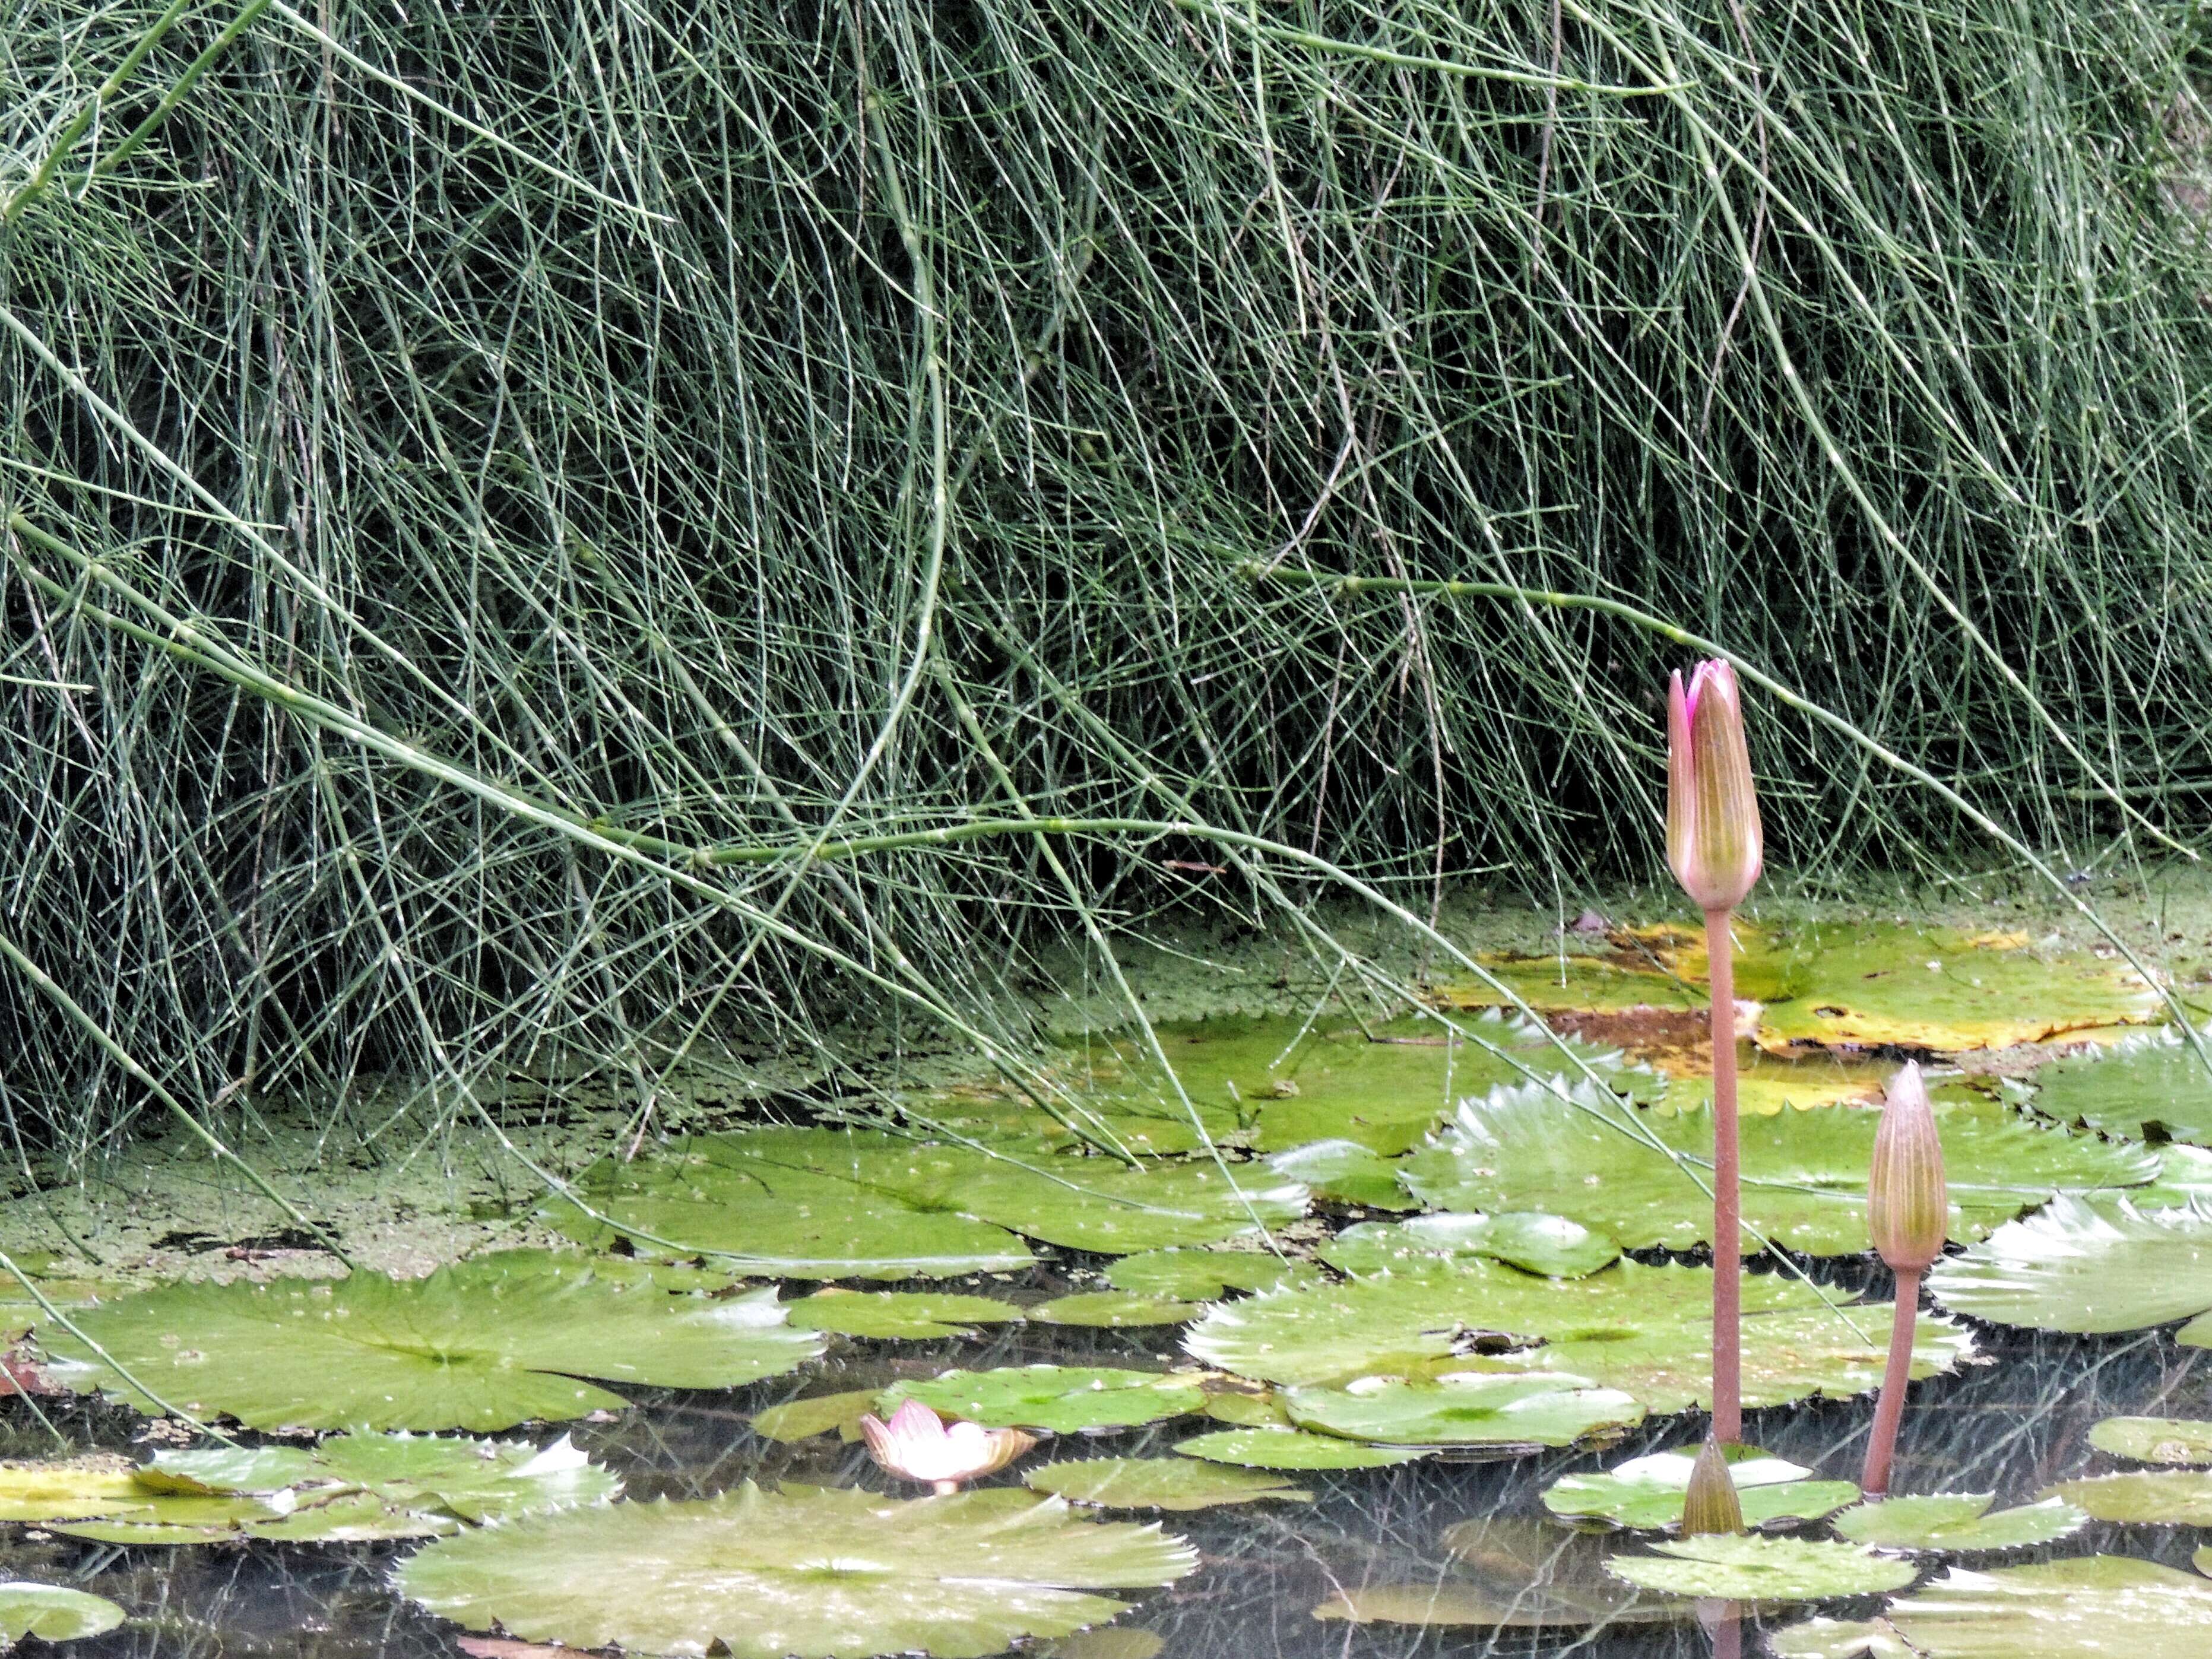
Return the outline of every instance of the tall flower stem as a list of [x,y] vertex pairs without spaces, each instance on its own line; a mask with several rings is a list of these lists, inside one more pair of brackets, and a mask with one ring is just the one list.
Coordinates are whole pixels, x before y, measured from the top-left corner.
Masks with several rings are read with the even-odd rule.
[[1885,1374],[1860,1485],[1866,1498],[1885,1498],[1888,1490],[1893,1452],[1909,1381],[1918,1304],[1921,1274],[1914,1270],[1897,1272],[1893,1328]]
[[1737,1072],[1730,909],[1705,911],[1713,1060],[1713,1369],[1712,1433],[1723,1445],[1741,1441],[1741,1247]]

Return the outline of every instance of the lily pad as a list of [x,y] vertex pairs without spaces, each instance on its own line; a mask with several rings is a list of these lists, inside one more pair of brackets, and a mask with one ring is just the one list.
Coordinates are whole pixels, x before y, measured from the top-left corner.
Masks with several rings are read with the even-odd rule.
[[[145,1383],[195,1414],[224,1414],[254,1428],[503,1429],[527,1420],[571,1419],[627,1402],[583,1378],[646,1387],[727,1389],[793,1370],[820,1352],[820,1337],[790,1328],[772,1287],[726,1298],[672,1295],[649,1283],[601,1280],[588,1260],[530,1249],[476,1257],[410,1281],[362,1270],[342,1280],[176,1284],[83,1311],[77,1325]],[[161,1409],[64,1331],[43,1335],[53,1379],[80,1391],[100,1390],[151,1413]]]
[[793,1400],[757,1412],[751,1424],[757,1432],[774,1441],[790,1443],[835,1431],[848,1443],[859,1438],[859,1418],[873,1408],[878,1390],[867,1388]]
[[1292,1429],[1261,1427],[1225,1430],[1200,1435],[1176,1445],[1176,1454],[1212,1462],[1270,1470],[1308,1472],[1382,1468],[1413,1461],[1427,1455],[1424,1449],[1372,1444]]
[[2212,1205],[2202,1203],[2146,1212],[2124,1201],[2061,1199],[2035,1215],[2007,1224],[1971,1250],[1938,1263],[1928,1279],[1930,1291],[1945,1308],[2002,1324],[2078,1334],[2114,1333],[2191,1320],[2176,1335],[2183,1345],[2212,1347]]
[[1208,1392],[1205,1413],[1214,1420],[1246,1427],[1291,1428],[1291,1425],[1279,1393],[1273,1389],[1264,1389],[1250,1393],[1231,1389]]
[[788,1322],[794,1328],[840,1334],[860,1338],[916,1340],[971,1336],[975,1324],[1020,1321],[1024,1316],[1022,1309],[998,1299],[979,1296],[924,1292],[859,1292],[824,1290],[787,1304]]
[[29,1637],[58,1643],[98,1635],[119,1627],[127,1616],[124,1609],[106,1598],[80,1590],[26,1581],[0,1582],[0,1638],[10,1641]]
[[1611,1545],[1549,1524],[1516,1517],[1492,1517],[1460,1523],[1446,1530],[1443,1542],[1457,1560],[1454,1570],[1416,1583],[1386,1583],[1347,1589],[1313,1611],[1316,1619],[1439,1627],[1483,1629],[1569,1629],[1680,1622],[1692,1616],[1692,1604],[1637,1591],[1608,1575],[1602,1567]]
[[2212,1641],[2212,1579],[2149,1562],[2109,1555],[2095,1555],[1983,1571],[1954,1571],[1889,1607],[1886,1619],[1917,1653],[1934,1659],[2199,1659]]
[[[1686,1492],[1697,1455],[1692,1449],[1674,1449],[1638,1456],[1601,1474],[1572,1474],[1556,1481],[1543,1495],[1544,1506],[1556,1516],[1580,1522],[1601,1522],[1620,1528],[1672,1530],[1680,1524]],[[1810,1470],[1752,1447],[1738,1445],[1724,1449],[1747,1525],[1754,1528],[1816,1520],[1857,1500],[1860,1490],[1851,1482],[1810,1480]]]
[[1889,1498],[1863,1504],[1836,1516],[1832,1523],[1839,1537],[1889,1551],[1963,1553],[2007,1550],[2040,1546],[2070,1535],[2087,1524],[2090,1516],[2072,1504],[2049,1496],[2035,1503],[1990,1513],[1994,1494],[1933,1494]]
[[1264,1162],[1279,1176],[1307,1184],[1316,1200],[1389,1212],[1416,1210],[1419,1203],[1405,1190],[1400,1177],[1400,1163],[1358,1142],[1339,1139],[1316,1141],[1269,1155]]
[[1686,1596],[1768,1603],[1824,1600],[1886,1593],[1910,1584],[1917,1575],[1912,1565],[1855,1544],[1756,1534],[1730,1535],[1709,1534],[1656,1543],[1658,1556],[1618,1556],[1607,1562],[1607,1571],[1639,1588]]
[[1029,1317],[1046,1323],[1103,1328],[1138,1328],[1182,1324],[1205,1313],[1205,1304],[1119,1290],[1066,1294],[1029,1310]]
[[[1244,1376],[1284,1384],[1338,1384],[1366,1376],[1432,1376],[1446,1370],[1558,1370],[1629,1393],[1655,1413],[1686,1410],[1711,1400],[1711,1269],[1624,1261],[1581,1279],[1545,1279],[1477,1258],[1219,1304],[1185,1337],[1186,1349],[1206,1362]],[[1743,1396],[1746,1405],[1781,1405],[1815,1395],[1844,1398],[1879,1386],[1891,1316],[1887,1304],[1828,1305],[1814,1288],[1778,1274],[1753,1274],[1744,1280]],[[1940,1319],[1923,1318],[1916,1326],[1915,1376],[1948,1370],[1972,1350],[1966,1334]],[[1483,1340],[1541,1344],[1493,1358],[1472,1355]]]
[[1325,1276],[1309,1263],[1256,1251],[1171,1249],[1146,1252],[1118,1259],[1107,1267],[1104,1276],[1116,1289],[1162,1298],[1202,1303],[1221,1299],[1230,1290],[1254,1291],[1323,1282]]
[[1272,1475],[1208,1462],[1169,1457],[1151,1459],[1102,1459],[1056,1462],[1031,1470],[1024,1479],[1030,1489],[1049,1492],[1078,1503],[1107,1508],[1188,1511],[1262,1500],[1310,1502],[1312,1494]]
[[1342,1272],[1364,1275],[1457,1257],[1480,1256],[1504,1261],[1533,1273],[1550,1277],[1580,1278],[1607,1266],[1622,1254],[1619,1243],[1560,1215],[1522,1213],[1491,1215],[1443,1212],[1419,1216],[1402,1222],[1360,1224],[1345,1230],[1321,1249],[1322,1259]]
[[[1565,1097],[1530,1085],[1464,1103],[1437,1142],[1407,1160],[1406,1184],[1425,1204],[1449,1211],[1537,1211],[1568,1217],[1632,1249],[1660,1246],[1680,1250],[1711,1242],[1712,1200],[1688,1171],[1710,1166],[1713,1124],[1709,1110],[1655,1116],[1587,1087]],[[1827,1106],[1741,1123],[1742,1208],[1747,1225],[1785,1248],[1813,1255],[1856,1254],[1867,1249],[1866,1191],[1878,1112]],[[2114,1189],[2151,1181],[2160,1166],[2150,1152],[2006,1121],[1948,1113],[1940,1119],[1952,1206],[1951,1237],[1971,1241],[2057,1193]]]
[[1782,1630],[1770,1637],[1770,1649],[1778,1659],[1916,1659],[1915,1652],[1885,1620],[1847,1621],[1820,1617]]
[[2101,1451],[2140,1462],[2163,1464],[2212,1465],[2212,1421],[2142,1417],[2114,1417],[2100,1420],[2090,1431],[2091,1443]]
[[1129,1370],[1039,1364],[978,1370],[952,1370],[930,1380],[897,1382],[878,1397],[879,1416],[906,1399],[915,1399],[945,1416],[991,1427],[1022,1428],[1068,1434],[1095,1428],[1132,1426],[1202,1411],[1206,1396],[1196,1381],[1191,1377]]
[[1599,1434],[1617,1434],[1642,1422],[1645,1409],[1627,1395],[1556,1373],[1543,1372],[1518,1376],[1505,1374],[1446,1375],[1430,1382],[1369,1376],[1340,1389],[1307,1387],[1289,1389],[1283,1400],[1293,1423],[1302,1428],[1372,1443],[1426,1447],[1480,1448],[1503,1452],[1571,1445]]
[[2167,1469],[2126,1473],[2058,1482],[2050,1489],[2056,1498],[2077,1505],[2091,1517],[2108,1522],[2212,1526],[2212,1470]]
[[2142,1139],[2154,1133],[2166,1139],[2212,1147],[2212,1073],[2178,1030],[2136,1036],[2090,1054],[2051,1062],[2034,1073],[2029,1102],[2035,1111],[2065,1123],[2079,1122],[2101,1133]]
[[401,1590],[436,1613],[475,1631],[498,1627],[527,1640],[670,1656],[729,1655],[733,1659],[829,1659],[922,1650],[943,1659],[982,1659],[1026,1637],[1059,1637],[1115,1617],[1125,1604],[1092,1591],[1164,1586],[1194,1569],[1195,1552],[1153,1526],[1075,1520],[1062,1500],[1005,1487],[901,1501],[860,1491],[787,1487],[774,1492],[750,1484],[708,1500],[620,1504],[537,1518],[438,1541],[414,1556],[398,1572]]

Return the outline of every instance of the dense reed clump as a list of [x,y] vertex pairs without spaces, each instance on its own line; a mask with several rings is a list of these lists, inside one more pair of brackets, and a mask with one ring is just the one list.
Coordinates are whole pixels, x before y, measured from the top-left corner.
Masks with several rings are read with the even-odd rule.
[[1596,871],[1648,872],[1660,802],[1656,689],[1693,634],[1837,716],[1759,723],[1774,866],[1825,872],[1937,857],[1978,832],[1957,800],[2037,848],[2160,824],[2212,784],[2209,524],[2194,427],[2209,368],[2198,14],[2180,6],[1691,7],[1338,0],[1294,8],[1012,0],[819,9],[767,0],[506,0],[482,8],[125,0],[11,28],[0,255],[7,539],[0,860],[15,1120],[81,1145],[142,1098],[118,1051],[195,1106],[252,1088],[328,1090],[367,1066],[465,1083],[506,1063],[607,1065],[636,1083],[746,1042],[818,1047],[857,1001],[1020,1057],[994,995],[1042,928],[1110,939],[1194,889],[1243,911],[1293,909],[1354,868],[1424,915],[1442,878],[1488,870],[1547,896]]

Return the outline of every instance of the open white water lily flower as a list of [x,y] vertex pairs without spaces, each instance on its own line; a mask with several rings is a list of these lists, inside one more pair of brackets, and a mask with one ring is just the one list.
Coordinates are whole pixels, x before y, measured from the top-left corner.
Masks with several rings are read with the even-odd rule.
[[871,1414],[862,1414],[859,1423],[872,1459],[887,1472],[906,1479],[930,1483],[939,1495],[955,1492],[961,1483],[1001,1470],[1036,1445],[1035,1437],[1016,1429],[988,1429],[968,1421],[945,1424],[934,1411],[915,1400],[903,1401],[887,1423]]

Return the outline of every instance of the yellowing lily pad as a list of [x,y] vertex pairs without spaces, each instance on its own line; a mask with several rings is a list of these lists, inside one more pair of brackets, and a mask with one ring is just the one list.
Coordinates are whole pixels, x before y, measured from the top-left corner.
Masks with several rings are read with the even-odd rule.
[[1033,1490],[1053,1493],[1076,1503],[1106,1508],[1187,1511],[1263,1500],[1310,1502],[1312,1494],[1269,1474],[1188,1458],[1114,1458],[1060,1462],[1031,1469],[1024,1482]]
[[1194,1378],[1130,1370],[1033,1364],[980,1370],[952,1370],[930,1380],[897,1382],[879,1395],[878,1415],[885,1415],[905,1399],[915,1399],[945,1416],[992,1427],[1021,1428],[1067,1434],[1093,1428],[1132,1426],[1202,1411],[1206,1398]]

